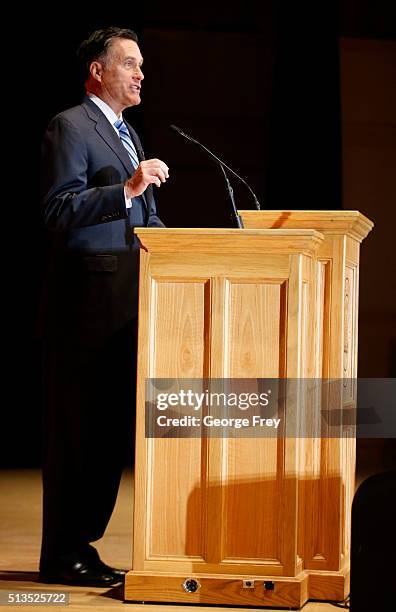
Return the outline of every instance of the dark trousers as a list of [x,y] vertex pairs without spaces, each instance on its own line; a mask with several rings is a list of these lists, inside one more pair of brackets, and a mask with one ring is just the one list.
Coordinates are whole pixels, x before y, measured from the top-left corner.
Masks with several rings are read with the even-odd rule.
[[47,343],[44,352],[44,386],[45,390],[43,462],[43,532],[40,569],[54,560],[86,549],[90,543],[102,537],[112,513],[115,503],[123,467],[133,461],[135,411],[137,323],[134,319],[99,346],[82,346],[64,339]]

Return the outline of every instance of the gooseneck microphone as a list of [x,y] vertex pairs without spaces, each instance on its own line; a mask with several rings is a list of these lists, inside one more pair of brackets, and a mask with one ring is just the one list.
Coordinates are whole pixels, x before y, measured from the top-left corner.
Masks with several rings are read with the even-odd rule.
[[260,205],[256,195],[246,181],[210,150],[204,145],[191,136],[187,134],[180,128],[172,124],[170,128],[177,133],[186,139],[202,148],[205,152],[219,164],[224,175],[233,210],[233,218],[238,228],[243,228],[243,223],[237,211],[233,194],[233,190],[225,170],[227,170],[238,179],[246,186],[253,197],[256,208],[260,211]]

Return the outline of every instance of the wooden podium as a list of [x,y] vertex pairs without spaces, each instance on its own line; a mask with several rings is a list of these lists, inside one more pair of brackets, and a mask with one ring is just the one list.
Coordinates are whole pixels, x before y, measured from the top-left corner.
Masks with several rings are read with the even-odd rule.
[[[349,591],[350,510],[354,490],[355,444],[353,437],[297,437],[145,438],[145,380],[151,378],[298,378],[356,378],[359,251],[360,243],[372,228],[372,222],[355,211],[241,211],[246,229],[137,229],[141,251],[133,568],[125,578],[125,600],[138,601],[300,608],[308,599],[343,600]],[[353,397],[341,400],[353,405]]]

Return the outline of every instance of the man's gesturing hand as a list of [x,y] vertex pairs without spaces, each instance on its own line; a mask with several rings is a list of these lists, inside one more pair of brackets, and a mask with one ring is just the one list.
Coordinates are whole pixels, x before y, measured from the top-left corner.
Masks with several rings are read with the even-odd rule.
[[125,182],[125,192],[127,199],[141,195],[150,184],[155,184],[158,188],[169,176],[169,168],[164,162],[158,159],[148,159],[150,160],[141,161],[132,177]]

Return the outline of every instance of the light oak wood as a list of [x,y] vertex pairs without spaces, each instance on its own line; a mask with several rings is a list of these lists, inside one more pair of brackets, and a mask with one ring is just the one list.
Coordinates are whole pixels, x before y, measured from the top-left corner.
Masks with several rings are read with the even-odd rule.
[[[301,575],[299,580],[289,580],[285,578],[276,581],[276,590],[268,590],[264,587],[265,582],[271,582],[271,578],[265,581],[262,576],[248,576],[254,584],[254,588],[243,588],[240,577],[231,575],[208,575],[196,577],[200,588],[194,593],[186,593],[182,587],[186,575],[173,575],[167,572],[164,576],[144,572],[134,574],[133,586],[125,586],[125,600],[146,600],[155,602],[172,601],[176,603],[195,604],[204,603],[204,604],[278,607],[299,608],[307,601],[308,581],[308,575]],[[192,574],[188,579],[195,578]]]
[[[136,232],[141,243],[136,465],[133,568],[126,578],[125,595],[130,600],[191,602],[191,594],[183,592],[182,583],[187,577],[196,576],[202,585],[197,594],[201,603],[267,605],[255,592],[241,588],[242,580],[254,576],[262,585],[264,580],[274,580],[275,588],[271,594],[274,604],[300,606],[310,597],[343,599],[348,587],[349,527],[354,465],[354,440],[338,438],[230,438],[174,439],[145,438],[145,380],[149,378],[338,378],[356,376],[359,243],[372,226],[360,213],[336,213],[270,212],[254,214],[242,212],[247,230],[207,230],[139,228]],[[330,398],[301,398],[287,407],[284,417],[310,421],[326,400],[332,409],[346,409],[345,399],[335,393]],[[353,406],[353,392],[347,403]]]
[[323,210],[264,210],[260,211],[252,210],[239,210],[241,216],[246,229],[279,229],[283,230],[288,229],[314,229],[327,235],[332,234],[341,235],[346,235],[360,242],[366,237],[373,227],[373,222],[358,211],[339,210],[333,211]]
[[[359,256],[360,244],[372,229],[373,223],[357,211],[240,211],[246,228],[314,228],[322,233],[324,238],[317,252],[316,341],[317,368],[316,376],[326,378],[357,378]],[[355,460],[355,440],[343,437],[339,439],[323,437],[321,440],[306,441],[305,470],[306,478],[300,484],[300,550],[305,561],[304,566],[309,569],[328,570],[332,569],[347,573],[350,550],[350,513],[354,484]],[[328,397],[329,406],[346,411],[354,407],[353,385],[349,398]]]

